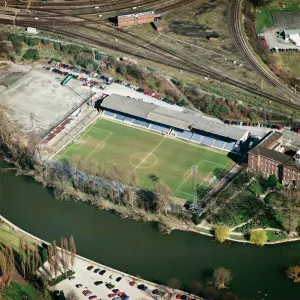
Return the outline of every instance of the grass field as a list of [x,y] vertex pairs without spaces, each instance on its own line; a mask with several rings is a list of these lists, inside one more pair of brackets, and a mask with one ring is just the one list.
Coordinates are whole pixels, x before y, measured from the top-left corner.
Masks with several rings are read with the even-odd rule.
[[227,157],[227,153],[197,145],[191,142],[190,143],[151,132],[104,119],[98,119],[95,123],[88,128],[73,142],[68,145],[57,155],[56,159],[68,161],[72,155],[76,154],[85,158],[90,156],[99,161],[108,164],[116,164],[125,167],[132,172],[136,171],[140,179],[140,188],[152,189],[155,182],[158,178],[166,182],[177,196],[191,201],[193,197],[193,182],[190,170],[193,165],[198,165],[198,170],[196,182],[200,189],[211,187],[216,183],[214,176],[220,174],[221,171],[226,170],[232,167],[233,163],[231,159]]

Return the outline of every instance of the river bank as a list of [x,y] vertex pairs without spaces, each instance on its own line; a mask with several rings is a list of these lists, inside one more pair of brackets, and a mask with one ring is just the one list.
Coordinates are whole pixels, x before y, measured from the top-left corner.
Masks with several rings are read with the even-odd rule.
[[[284,272],[286,268],[299,262],[300,242],[261,247],[250,245],[245,246],[241,243],[225,242],[220,244],[208,237],[191,232],[186,232],[175,230],[170,234],[162,235],[158,230],[156,223],[136,222],[129,219],[120,219],[118,215],[109,211],[101,211],[84,202],[59,202],[54,200],[52,191],[37,183],[31,177],[15,176],[11,170],[0,174],[0,214],[26,231],[47,241],[60,240],[61,236],[73,236],[76,242],[77,252],[82,256],[128,274],[139,274],[143,279],[164,284],[171,278],[178,278],[187,289],[192,291],[194,281],[198,281],[202,287],[202,293],[206,296],[214,294],[221,298],[228,292],[233,292],[238,295],[240,299],[261,299],[258,290],[262,295],[269,294],[267,299],[278,300],[295,300],[295,295],[300,294],[299,286],[287,279]],[[211,276],[213,269],[222,266],[231,269],[234,278],[230,284],[230,289],[221,293],[211,287],[206,287],[206,279]]]
[[[73,271],[75,272],[76,284],[81,283],[85,286],[89,285],[90,288],[86,287],[86,289],[91,289],[93,288],[100,291],[100,288],[93,287],[93,280],[101,279],[110,282],[118,277],[122,277],[121,282],[114,283],[118,289],[131,289],[130,296],[134,295],[132,299],[138,299],[138,297],[142,297],[146,299],[153,299],[153,296],[148,292],[158,289],[165,292],[166,297],[172,297],[172,295],[180,293],[184,295],[184,292],[180,290],[174,289],[145,280],[125,273],[109,267],[81,256],[77,254],[75,260]],[[34,243],[40,245],[45,244],[49,244],[49,242],[41,239],[23,230],[2,216],[0,215],[0,221],[16,232],[17,236],[25,238],[26,240],[30,240]],[[55,290],[62,290],[66,293],[72,290],[81,297],[81,290],[75,287],[75,282],[66,279],[50,289]],[[150,290],[145,293],[135,287],[139,284],[145,284]],[[94,274],[94,269],[106,270],[107,274],[100,277]],[[40,269],[39,272],[45,273],[45,268],[49,271],[49,266],[47,262],[44,269]],[[137,282],[132,289],[129,283],[133,281]],[[103,294],[103,291],[101,291],[102,299],[110,299]],[[195,299],[204,300],[200,298],[191,294],[187,294],[191,297],[195,297]],[[87,271],[87,267],[91,265],[93,266],[93,270]],[[110,292],[106,288],[106,293]],[[94,278],[90,275],[95,275]]]

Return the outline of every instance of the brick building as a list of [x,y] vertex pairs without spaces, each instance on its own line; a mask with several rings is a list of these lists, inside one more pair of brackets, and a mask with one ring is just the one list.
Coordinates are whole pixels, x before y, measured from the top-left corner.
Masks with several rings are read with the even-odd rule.
[[152,10],[148,10],[150,11],[146,11],[131,13],[127,13],[121,14],[117,16],[117,26],[121,28],[124,27],[133,26],[148,23],[154,22],[155,12]]
[[289,131],[285,131],[283,134],[276,132],[272,132],[266,135],[264,139],[259,144],[249,151],[248,156],[248,169],[254,172],[262,174],[267,177],[273,173],[283,184],[295,184],[300,186],[300,134]]

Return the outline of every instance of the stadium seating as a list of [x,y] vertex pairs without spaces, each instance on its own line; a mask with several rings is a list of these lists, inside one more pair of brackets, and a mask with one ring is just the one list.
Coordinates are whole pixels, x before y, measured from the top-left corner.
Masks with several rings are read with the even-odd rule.
[[116,120],[117,119],[121,121],[124,121],[125,120],[125,116],[122,114],[116,114],[115,118],[116,116]]
[[225,143],[225,139],[221,140],[223,139],[220,139],[216,140],[216,141],[213,146],[218,148],[223,149]]
[[237,141],[235,140],[233,140],[228,138],[225,146],[224,149],[231,151],[234,147]]
[[111,112],[112,111],[105,110],[104,113],[104,115],[110,116],[114,117],[115,113]]
[[151,126],[148,128],[151,130],[160,131],[158,132],[167,131],[170,129],[170,126],[165,125],[156,123],[151,123]]
[[191,138],[191,140],[196,142],[200,143],[201,139],[203,138],[203,134],[202,134],[199,132],[195,132]]
[[124,120],[126,122],[132,122],[133,121],[133,117],[127,116],[126,116]]
[[147,121],[142,119],[134,119],[133,123],[140,126],[148,128],[150,124],[151,123]]
[[205,137],[201,140],[201,144],[207,145],[208,146],[212,146],[215,141],[215,140],[212,136],[208,134],[207,136],[203,136]]
[[181,138],[190,140],[193,134],[192,132],[188,131],[175,128],[174,130],[174,134],[175,132],[177,136]]

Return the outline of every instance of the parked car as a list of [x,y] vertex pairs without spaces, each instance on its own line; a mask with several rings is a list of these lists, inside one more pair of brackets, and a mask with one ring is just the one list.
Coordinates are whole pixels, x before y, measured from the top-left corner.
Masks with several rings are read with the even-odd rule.
[[80,288],[84,285],[80,284],[76,284],[77,289],[78,288]]
[[93,293],[91,292],[89,292],[84,295],[88,297],[93,295]]
[[70,280],[70,281],[76,279],[76,277],[75,276],[71,276],[67,278]]
[[103,281],[97,281],[93,283],[96,285],[97,286],[103,283]]
[[129,298],[129,296],[125,294],[122,296],[121,295],[121,299],[124,300],[128,300]]
[[112,294],[108,294],[108,297],[111,298],[118,296],[114,293]]
[[89,266],[88,268],[87,266],[87,270],[89,270],[89,271],[93,269],[94,267],[93,266]]
[[90,300],[95,299],[98,297],[95,295],[89,297]]
[[84,290],[82,293],[85,295],[90,292],[92,291],[88,290]]
[[115,279],[117,280],[115,281],[120,282],[122,279],[122,277],[119,277]]
[[189,300],[189,297],[185,295],[182,295],[180,299],[183,300]]
[[99,267],[98,269],[97,267],[94,271],[94,273],[96,273],[100,271]]
[[130,284],[130,286],[134,286],[136,283],[136,281],[131,281]]
[[112,299],[113,300],[121,300],[123,299],[118,296]]
[[118,289],[113,289],[112,292],[118,295],[120,292],[120,290]]
[[183,294],[177,294],[176,297],[176,299],[181,299],[182,295]]
[[136,287],[139,289],[145,291],[149,288],[143,284],[141,284]]
[[98,273],[101,275],[104,275],[106,272],[106,270],[102,270]]

